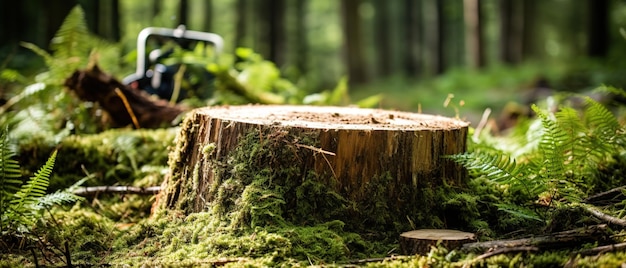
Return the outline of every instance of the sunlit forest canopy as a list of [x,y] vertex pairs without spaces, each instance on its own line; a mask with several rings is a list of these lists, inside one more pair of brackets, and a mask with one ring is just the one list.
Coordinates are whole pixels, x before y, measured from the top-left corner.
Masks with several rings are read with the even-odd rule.
[[[0,26],[0,55],[5,68],[36,70],[38,62],[32,53],[19,46],[19,42],[27,40],[45,49],[71,8],[78,4],[85,10],[89,31],[121,46],[120,68],[110,71],[121,77],[131,73],[135,64],[128,55],[136,48],[137,33],[143,28],[152,26],[174,28],[181,24],[192,30],[217,33],[225,39],[225,51],[231,52],[238,47],[249,47],[278,66],[284,75],[304,89],[314,91],[333,87],[341,77],[348,76],[354,95],[385,92],[393,99],[382,104],[402,109],[415,109],[429,100],[423,100],[434,94],[439,104],[449,92],[468,99],[464,94],[504,88],[506,92],[516,92],[532,86],[538,81],[548,81],[550,86],[558,90],[581,91],[605,84],[621,87],[626,84],[622,60],[626,51],[626,41],[623,28],[626,24],[626,3],[617,0],[549,1],[449,0],[404,0],[400,1],[368,0],[317,1],[309,0],[155,0],[145,1],[28,0],[2,2]],[[460,73],[481,69],[488,74],[469,79]],[[397,102],[393,96],[413,96],[410,101]],[[443,74],[453,78],[438,82],[434,79]],[[416,85],[416,82],[436,81],[430,84]],[[486,106],[477,99],[473,105]]]

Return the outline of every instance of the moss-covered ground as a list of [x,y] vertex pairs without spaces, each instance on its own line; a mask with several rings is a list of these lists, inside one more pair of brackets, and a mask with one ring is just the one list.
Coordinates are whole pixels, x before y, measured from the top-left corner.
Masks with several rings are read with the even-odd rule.
[[[272,267],[325,266],[332,267],[355,266],[378,267],[460,267],[466,265],[480,267],[520,266],[543,267],[563,266],[569,263],[577,267],[617,267],[626,260],[626,255],[622,252],[586,257],[576,256],[576,250],[595,246],[590,244],[562,250],[502,254],[484,259],[475,254],[435,247],[425,256],[397,256],[399,252],[397,240],[400,231],[418,228],[453,228],[474,232],[483,240],[513,237],[517,233],[535,234],[547,229],[530,220],[517,217],[493,206],[502,196],[502,190],[482,178],[473,179],[463,188],[445,186],[421,191],[421,199],[423,212],[407,218],[390,215],[352,203],[320,182],[317,174],[302,174],[290,168],[288,158],[280,157],[281,153],[294,154],[290,149],[282,153],[269,138],[262,144],[250,142],[260,140],[252,134],[215,170],[223,176],[212,188],[214,198],[207,201],[205,211],[188,215],[177,209],[153,209],[154,196],[127,195],[101,193],[69,207],[57,207],[47,212],[28,237],[3,237],[0,267],[66,266],[70,260],[73,265],[98,266],[183,266]],[[155,130],[109,130],[99,134],[67,137],[59,145],[59,159],[55,167],[51,187],[64,188],[83,177],[90,176],[89,185],[119,185],[152,186],[161,184],[169,169],[167,162],[168,156],[175,146],[175,136],[179,128]],[[24,170],[34,170],[35,159],[54,149],[35,143],[21,145]],[[580,215],[580,211],[565,210],[554,214],[561,220],[559,229],[597,223]],[[380,213],[380,221],[373,224],[359,224],[355,219],[372,212]],[[613,239],[619,241],[622,234],[616,230]]]

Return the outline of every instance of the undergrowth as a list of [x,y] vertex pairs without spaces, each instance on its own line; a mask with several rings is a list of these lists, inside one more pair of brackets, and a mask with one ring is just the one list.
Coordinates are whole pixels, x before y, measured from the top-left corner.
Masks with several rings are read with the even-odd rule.
[[[51,209],[55,206],[74,203],[83,199],[71,192],[85,180],[79,181],[69,188],[51,193],[46,192],[48,187],[57,154],[56,150],[52,153],[44,165],[27,180],[23,182],[19,162],[14,159],[15,154],[11,149],[8,133],[4,132],[0,136],[0,235],[3,241],[0,245],[0,250],[7,253],[20,252],[40,246],[42,254],[45,255],[46,248],[58,246],[52,242],[40,239],[41,237],[56,234],[49,228],[40,227],[52,225],[43,213],[47,212],[52,217]],[[37,257],[33,250],[32,256],[37,264]],[[54,256],[54,250],[50,253]],[[63,256],[63,251],[59,255]]]
[[471,173],[474,183],[470,183],[477,192],[484,192],[486,188],[491,188],[490,201],[501,212],[509,213],[512,219],[518,219],[518,222],[491,222],[496,226],[506,229],[512,229],[537,226],[531,222],[540,223],[536,232],[542,232],[559,226],[563,228],[562,211],[575,211],[581,202],[590,195],[623,184],[623,179],[613,177],[609,181],[602,171],[615,163],[621,163],[625,151],[626,137],[623,126],[619,122],[617,117],[603,105],[588,97],[575,97],[584,99],[583,109],[576,109],[569,105],[559,105],[549,109],[533,105],[537,119],[520,124],[508,137],[494,137],[484,134],[471,145],[467,153],[449,157],[465,166]]

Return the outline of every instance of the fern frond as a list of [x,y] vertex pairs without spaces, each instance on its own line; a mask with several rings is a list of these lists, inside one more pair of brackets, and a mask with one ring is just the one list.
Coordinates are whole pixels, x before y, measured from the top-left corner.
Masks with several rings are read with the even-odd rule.
[[12,209],[19,212],[32,210],[38,203],[38,199],[46,195],[46,191],[49,184],[49,181],[56,157],[58,151],[54,151],[47,161],[45,165],[40,168],[22,187],[14,196],[13,201],[11,199]]
[[21,174],[19,163],[12,158],[16,155],[9,147],[8,131],[4,130],[0,136],[0,232],[3,232],[12,225],[11,220],[10,202],[15,192],[19,190],[20,185],[22,185]]
[[63,58],[69,58],[73,56],[86,57],[91,48],[90,39],[88,38],[89,34],[85,18],[85,14],[81,7],[77,4],[66,17],[51,42],[50,46],[56,57]]
[[53,56],[44,49],[43,49],[32,43],[26,42],[21,42],[21,46],[22,46],[32,51],[36,54],[43,58],[46,63],[46,65],[51,66],[54,64],[54,60]]
[[585,98],[586,105],[585,116],[585,120],[592,131],[591,135],[594,140],[602,142],[596,145],[609,145],[607,146],[602,146],[601,149],[604,149],[606,154],[613,154],[617,153],[614,146],[619,145],[623,145],[625,141],[625,135],[620,135],[621,126],[614,114],[603,105],[589,97]]
[[521,168],[517,164],[515,160],[505,155],[477,151],[475,152],[447,156],[452,160],[463,165],[466,169],[479,175],[483,175],[488,179],[500,183],[520,183],[520,180],[524,175]]
[[9,144],[8,135],[4,131],[0,137],[0,194],[2,194],[13,191],[17,191],[22,183],[21,179],[21,174],[20,167],[19,163],[12,158],[15,156],[15,152],[10,149]]
[[54,205],[58,205],[69,204],[84,200],[84,198],[76,195],[66,190],[62,190],[64,191],[59,191],[49,194],[43,196],[37,199],[38,202],[34,205],[33,209],[38,210],[47,209],[54,206]]
[[537,115],[541,121],[544,130],[544,134],[541,139],[538,150],[542,154],[539,160],[541,165],[545,166],[545,175],[549,178],[553,179],[558,177],[563,174],[565,169],[563,165],[565,160],[562,151],[562,147],[568,140],[567,132],[563,131],[558,125],[555,118],[546,113],[535,105],[532,105],[532,109]]
[[544,222],[544,220],[539,213],[535,210],[522,206],[514,204],[504,203],[500,203],[496,204],[496,206],[499,210],[504,211],[514,216],[522,218],[527,219],[543,222]]

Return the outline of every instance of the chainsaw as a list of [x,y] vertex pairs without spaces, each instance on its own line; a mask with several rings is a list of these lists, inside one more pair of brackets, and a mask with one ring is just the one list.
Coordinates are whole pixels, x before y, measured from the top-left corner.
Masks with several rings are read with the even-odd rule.
[[[175,76],[180,70],[182,64],[165,64],[166,59],[172,55],[173,49],[172,47],[166,49],[158,48],[151,50],[148,54],[147,49],[149,39],[156,39],[159,46],[167,43],[167,41],[172,41],[184,49],[189,49],[191,43],[204,42],[212,46],[216,55],[222,51],[224,42],[222,37],[213,33],[195,31],[187,30],[183,24],[174,29],[154,27],[149,27],[140,31],[137,40],[137,61],[136,72],[127,76],[122,80],[123,84],[127,85],[135,89],[143,90],[150,94],[155,95],[163,99],[172,100],[178,102],[186,97],[186,92],[176,92],[175,87]],[[205,68],[202,75],[206,79],[211,79],[211,75]]]

